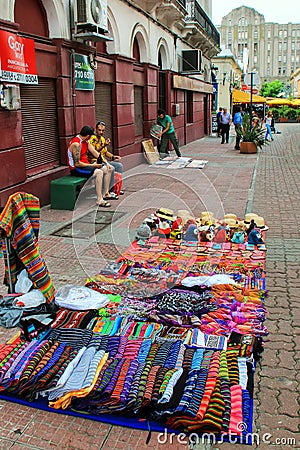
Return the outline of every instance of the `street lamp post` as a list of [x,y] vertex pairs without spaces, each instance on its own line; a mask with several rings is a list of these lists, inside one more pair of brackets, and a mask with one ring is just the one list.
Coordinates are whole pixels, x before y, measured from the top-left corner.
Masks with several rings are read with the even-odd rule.
[[250,75],[250,130],[252,127],[252,112],[253,96],[253,80],[254,72],[251,72]]

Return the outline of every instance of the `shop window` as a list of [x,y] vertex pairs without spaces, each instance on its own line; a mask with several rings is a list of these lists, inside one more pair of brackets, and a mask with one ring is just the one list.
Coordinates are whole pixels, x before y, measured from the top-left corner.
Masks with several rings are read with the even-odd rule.
[[49,37],[49,31],[46,13],[43,4],[41,0],[15,0],[14,16],[14,20],[20,25],[19,31],[38,36]]

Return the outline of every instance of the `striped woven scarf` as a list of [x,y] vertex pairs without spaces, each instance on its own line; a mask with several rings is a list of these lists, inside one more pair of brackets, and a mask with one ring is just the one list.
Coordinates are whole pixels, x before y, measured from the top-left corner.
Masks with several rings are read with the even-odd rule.
[[[26,268],[30,279],[33,283],[34,287],[40,289],[49,304],[54,298],[55,290],[49,273],[43,258],[40,253],[38,242],[39,225],[40,221],[39,218],[40,206],[38,198],[30,194],[22,192],[19,192],[10,196],[3,211],[0,216],[0,227],[10,241],[11,245],[11,252],[9,252],[9,258],[13,285],[16,283],[17,275],[22,268]],[[5,282],[8,286],[7,254],[6,243],[3,239],[2,244],[5,260]]]

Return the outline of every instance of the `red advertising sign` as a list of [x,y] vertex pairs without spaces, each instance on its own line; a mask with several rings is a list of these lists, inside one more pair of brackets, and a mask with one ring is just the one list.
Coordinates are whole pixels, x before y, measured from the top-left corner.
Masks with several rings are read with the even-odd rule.
[[[251,86],[245,85],[247,84],[242,84],[242,88],[241,86],[242,91],[247,91],[245,92],[251,93]],[[259,92],[257,88],[255,87],[253,87],[252,90],[252,94],[257,94]]]
[[34,43],[33,39],[24,38],[15,34],[6,31],[0,30],[0,78],[2,82],[20,83],[27,84],[38,84],[38,80],[36,68],[36,63]]

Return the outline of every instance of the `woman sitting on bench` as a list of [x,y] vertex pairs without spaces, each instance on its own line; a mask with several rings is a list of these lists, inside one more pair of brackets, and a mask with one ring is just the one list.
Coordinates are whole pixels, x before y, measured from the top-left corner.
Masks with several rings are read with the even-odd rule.
[[[68,147],[68,163],[71,171],[71,175],[88,178],[93,177],[95,181],[97,200],[97,205],[101,207],[110,207],[111,205],[107,200],[111,199],[109,188],[112,170],[107,164],[103,163],[101,156],[88,141],[94,133],[93,127],[85,126],[81,129],[80,133],[71,140]],[[88,151],[92,153],[96,159],[96,162],[92,163],[88,162],[87,153]],[[102,193],[103,190],[104,196]]]

